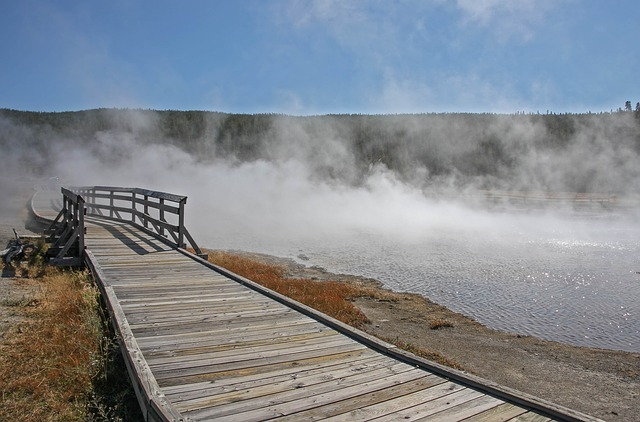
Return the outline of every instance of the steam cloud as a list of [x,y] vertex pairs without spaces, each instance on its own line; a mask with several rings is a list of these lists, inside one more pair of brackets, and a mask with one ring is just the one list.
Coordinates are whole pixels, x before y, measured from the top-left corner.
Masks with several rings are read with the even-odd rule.
[[[550,130],[538,116],[501,116],[461,115],[454,119],[446,115],[429,117],[429,125],[425,127],[424,116],[380,116],[377,125],[385,125],[386,133],[397,133],[399,137],[385,139],[375,151],[390,151],[388,156],[364,158],[352,139],[347,139],[346,117],[330,116],[301,119],[284,116],[272,116],[263,140],[231,140],[227,142],[253,142],[259,144],[258,155],[248,159],[216,150],[206,137],[216,133],[226,117],[215,115],[205,121],[204,138],[199,140],[202,153],[188,152],[175,140],[163,137],[157,128],[159,117],[155,112],[113,112],[114,126],[74,139],[43,125],[24,126],[7,117],[0,117],[0,131],[3,161],[0,186],[3,196],[14,193],[16,180],[29,180],[32,184],[54,175],[67,185],[100,185],[133,186],[189,195],[188,222],[195,235],[216,236],[212,226],[232,226],[266,236],[284,236],[320,232],[330,235],[348,230],[394,233],[407,236],[439,227],[495,225],[497,221],[489,213],[460,206],[443,198],[451,198],[485,189],[512,191],[577,191],[622,195],[635,194],[640,183],[639,150],[636,138],[612,139],[615,134],[637,132],[632,114],[615,119],[608,115],[570,122],[571,141],[561,147],[544,145]],[[461,166],[474,167],[464,175],[460,170]],[[491,123],[477,126],[478,118]],[[366,124],[377,118],[361,117]]]

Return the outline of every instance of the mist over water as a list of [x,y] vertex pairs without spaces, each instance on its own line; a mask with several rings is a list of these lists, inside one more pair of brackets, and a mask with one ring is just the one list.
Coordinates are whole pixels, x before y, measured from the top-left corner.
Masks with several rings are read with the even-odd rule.
[[[215,249],[239,249],[292,258],[309,265],[320,265],[328,270],[376,278],[393,290],[417,292],[494,328],[582,345],[640,352],[640,227],[637,209],[594,205],[576,210],[573,203],[553,204],[547,207],[483,201],[485,190],[516,191],[596,192],[621,198],[636,195],[639,181],[637,137],[610,140],[611,133],[634,131],[635,120],[624,119],[600,128],[596,119],[572,124],[571,142],[561,147],[543,145],[550,129],[533,118],[512,120],[498,117],[481,126],[482,136],[478,135],[475,120],[450,127],[450,120],[433,117],[426,128],[420,119],[401,116],[389,121],[384,133],[399,133],[365,157],[345,135],[347,124],[338,118],[303,120],[276,115],[269,123],[250,158],[220,150],[227,140],[213,144],[207,140],[226,120],[214,115],[206,124],[198,144],[189,148],[157,133],[158,115],[130,111],[116,129],[104,129],[72,140],[55,131],[18,125],[13,120],[0,118],[4,159],[13,163],[0,172],[8,181],[23,162],[39,167],[25,176],[37,180],[56,175],[64,184],[134,186],[188,195],[186,224],[200,246]],[[32,138],[45,138],[45,132],[51,149],[25,148]],[[4,194],[10,190],[7,183],[1,185]]]

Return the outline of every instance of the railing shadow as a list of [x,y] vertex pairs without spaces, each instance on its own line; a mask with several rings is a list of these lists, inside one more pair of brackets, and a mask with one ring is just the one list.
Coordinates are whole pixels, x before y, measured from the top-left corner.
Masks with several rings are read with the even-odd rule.
[[[119,224],[115,221],[108,221],[94,217],[87,217],[85,221],[97,226],[101,227],[107,231],[116,239],[121,242],[135,253],[139,255],[144,255],[155,252],[161,252],[171,250],[171,248],[160,240],[155,240],[149,237],[142,236],[141,233],[123,224]],[[154,250],[150,251],[141,245],[143,244]]]

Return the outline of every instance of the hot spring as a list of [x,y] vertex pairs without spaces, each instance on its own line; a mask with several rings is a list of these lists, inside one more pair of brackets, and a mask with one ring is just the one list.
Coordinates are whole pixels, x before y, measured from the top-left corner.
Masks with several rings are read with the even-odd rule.
[[420,225],[390,230],[376,230],[374,226],[319,230],[273,230],[254,233],[244,225],[224,220],[200,241],[208,247],[244,250],[291,258],[307,265],[318,265],[330,271],[375,278],[391,289],[421,294],[440,304],[471,317],[492,328],[577,345],[640,352],[640,226],[635,217],[607,212],[603,213],[494,212],[452,211],[444,224]]

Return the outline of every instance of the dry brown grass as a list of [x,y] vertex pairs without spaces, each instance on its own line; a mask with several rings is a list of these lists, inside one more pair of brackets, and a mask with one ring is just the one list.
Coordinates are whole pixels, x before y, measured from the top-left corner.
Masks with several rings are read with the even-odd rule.
[[352,326],[360,328],[369,321],[363,313],[352,303],[352,299],[365,294],[365,290],[342,283],[330,281],[316,281],[304,279],[286,277],[284,267],[259,262],[243,257],[222,252],[209,252],[209,261],[295,300]]
[[[209,261],[213,263],[280,293],[296,300],[354,327],[366,330],[366,324],[370,323],[367,317],[353,304],[352,299],[359,297],[369,297],[390,302],[396,301],[395,294],[386,291],[373,289],[369,287],[352,285],[341,282],[325,281],[315,281],[306,279],[286,278],[285,267],[265,263],[230,253],[217,251],[208,251]],[[377,336],[383,340],[420,357],[457,369],[463,369],[459,364],[437,352],[431,351],[394,337]],[[435,329],[454,326],[448,321],[439,319],[431,323],[431,328]]]
[[454,324],[450,321],[443,319],[435,319],[437,320],[430,321],[429,325],[430,329],[435,330],[445,328],[450,328],[454,326]]
[[78,421],[87,419],[87,404],[90,400],[93,378],[99,370],[100,347],[102,339],[102,325],[97,309],[98,304],[96,290],[92,288],[85,273],[64,271],[49,268],[42,271],[39,279],[41,286],[39,297],[35,298],[36,305],[23,308],[27,318],[7,341],[0,345],[0,420],[43,421]]

